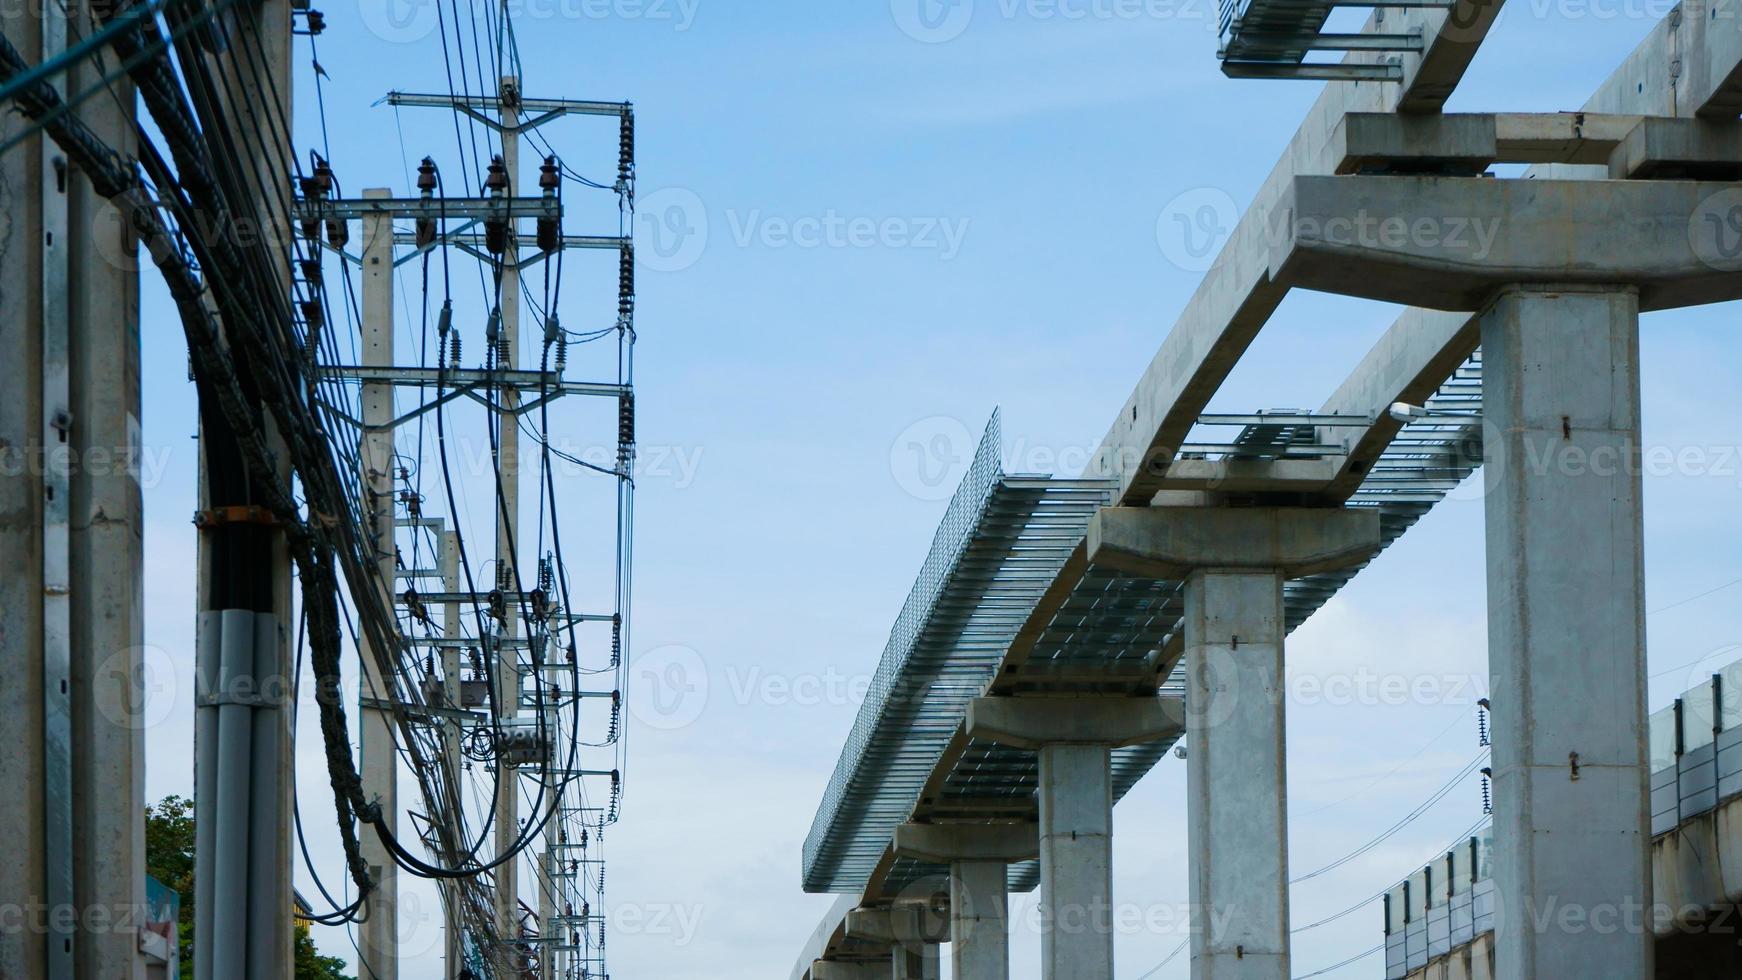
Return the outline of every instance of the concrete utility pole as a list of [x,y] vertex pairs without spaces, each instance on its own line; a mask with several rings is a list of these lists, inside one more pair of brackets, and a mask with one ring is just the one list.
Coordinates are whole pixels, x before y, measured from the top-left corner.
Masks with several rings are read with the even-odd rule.
[[[382,603],[392,609],[396,569],[394,467],[394,386],[388,381],[364,381],[360,387],[364,428],[360,450],[361,481],[366,497],[359,503],[383,588]],[[397,766],[391,706],[395,690],[378,665],[382,651],[374,650],[366,635],[358,641],[363,675],[361,717],[361,775],[365,798],[379,804],[389,830],[397,831]],[[362,360],[364,368],[390,368],[393,364],[394,332],[394,282],[393,221],[389,214],[377,212],[363,218],[362,289],[363,293]],[[360,970],[365,980],[398,980],[397,864],[375,832],[362,834],[363,856],[377,887],[365,904],[359,944]],[[365,201],[392,198],[389,189],[365,189]]]
[[[463,693],[460,670],[461,651],[457,641],[462,635],[460,602],[456,601],[443,602],[443,636],[448,641],[442,648],[443,705],[454,710],[462,708]],[[450,888],[450,899],[444,908],[445,944],[444,969],[445,980],[457,980],[464,966],[464,946],[461,926],[459,889],[456,884]],[[440,573],[444,591],[451,597],[460,593],[460,549],[458,531],[447,529],[441,533]],[[443,763],[448,772],[449,785],[458,787],[462,776],[461,743],[464,726],[457,715],[451,717],[445,729],[443,746],[444,756]]]
[[[0,737],[12,750],[0,756],[0,818],[14,844],[0,855],[0,892],[25,912],[23,927],[0,930],[0,975],[70,980],[144,977],[135,915],[143,908],[143,786],[142,568],[138,295],[133,233],[50,141],[39,134],[0,159],[0,392],[0,568],[0,673]],[[87,4],[15,5],[0,11],[0,26],[26,59],[47,62],[93,28]],[[101,139],[124,155],[134,151],[132,86],[121,79],[113,92],[82,102],[76,115]],[[98,65],[90,60],[49,80],[62,95],[100,83]],[[0,115],[0,137],[9,138],[30,123],[19,113]]]
[[[497,513],[496,562],[498,587],[504,591],[516,590],[519,498],[519,471],[518,388],[510,382],[496,389],[504,410],[490,424],[499,422],[496,463],[500,477],[500,503]],[[499,304],[501,339],[496,361],[499,369],[513,371],[517,365],[519,338],[520,276],[515,228],[511,225],[503,260]],[[503,165],[508,178],[507,197],[519,194],[519,80],[513,76],[503,76],[499,89]],[[519,788],[514,766],[502,757],[495,761],[502,771],[495,803],[497,852],[499,856],[511,850],[522,834],[518,816]],[[517,938],[519,913],[517,861],[508,861],[497,868],[495,897],[498,937],[505,941]],[[519,715],[520,672],[510,643],[497,645],[497,683],[502,710],[509,721]],[[505,602],[501,636],[510,640],[517,634],[518,602]]]

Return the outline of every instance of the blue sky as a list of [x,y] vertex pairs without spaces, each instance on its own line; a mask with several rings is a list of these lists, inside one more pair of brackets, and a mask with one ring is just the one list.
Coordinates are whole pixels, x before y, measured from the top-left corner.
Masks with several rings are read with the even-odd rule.
[[[517,19],[526,95],[635,101],[641,200],[638,396],[643,453],[632,668],[681,664],[701,672],[679,714],[633,710],[624,822],[610,833],[613,976],[724,980],[784,975],[829,899],[799,891],[799,849],[869,677],[948,496],[902,447],[914,432],[945,435],[952,450],[1000,404],[1013,469],[1049,469],[1094,447],[1198,281],[1164,249],[1169,205],[1184,193],[1247,202],[1319,91],[1318,83],[1232,82],[1218,73],[1209,1],[961,0],[923,21],[913,0],[837,4],[679,0],[526,0]],[[1466,487],[1294,635],[1289,659],[1296,678],[1377,674],[1476,680],[1486,673],[1480,492]],[[1476,754],[1472,695],[1423,703],[1290,703],[1292,866],[1305,872],[1350,851],[1401,818]],[[191,689],[194,409],[178,327],[156,281],[146,276],[145,442],[164,462],[147,493],[148,640],[176,678],[155,702],[147,781],[152,799],[191,786]],[[453,160],[452,123],[441,113],[374,105],[388,91],[445,88],[439,46],[415,0],[336,0],[319,43],[333,161],[348,191],[383,185],[408,193],[407,169],[426,151]],[[1697,681],[1702,657],[1726,663],[1742,636],[1733,590],[1682,602],[1742,577],[1742,537],[1726,515],[1742,496],[1742,462],[1651,480],[1646,484],[1649,609],[1653,707]],[[1464,110],[1575,110],[1664,11],[1649,1],[1513,0],[1450,108]],[[1647,442],[1733,456],[1741,358],[1727,308],[1648,315],[1642,330]],[[1289,299],[1211,406],[1222,411],[1318,406],[1396,315],[1381,304],[1299,293]],[[1166,759],[1117,810],[1117,901],[1147,909],[1179,909],[1185,895],[1183,764]],[[1472,782],[1380,847],[1295,891],[1297,926],[1365,900],[1432,857],[1481,814]],[[1379,913],[1373,908],[1295,938],[1297,973],[1335,963],[1380,941]],[[611,268],[576,260],[563,290],[563,320],[573,330],[609,324]],[[614,166],[615,133],[595,120],[565,120],[545,131],[573,168],[604,178]],[[596,484],[577,474],[562,483],[570,550],[594,554],[603,530]],[[1179,944],[1183,931],[1143,929],[1119,936],[1119,975],[1140,977]],[[305,724],[298,773],[305,813],[330,813],[312,727]],[[306,40],[297,50],[299,144],[319,145]],[[597,412],[571,407],[552,420],[582,446],[613,438]],[[1018,926],[1013,976],[1038,977],[1038,933]],[[331,829],[319,824],[312,845],[328,883],[341,877]],[[426,926],[409,977],[435,976],[439,943]],[[615,232],[609,208],[579,209],[599,224],[569,232]],[[410,346],[418,321],[407,299],[399,337]],[[322,947],[349,956],[348,938],[325,929]],[[478,338],[475,296],[457,319]],[[1376,976],[1371,958],[1334,975]],[[399,289],[414,298],[419,278],[408,265]],[[1185,977],[1183,955],[1155,977]]]

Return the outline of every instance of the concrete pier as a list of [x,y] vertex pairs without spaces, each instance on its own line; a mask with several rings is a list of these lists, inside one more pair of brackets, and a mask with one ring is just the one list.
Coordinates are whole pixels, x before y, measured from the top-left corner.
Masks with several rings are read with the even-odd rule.
[[1642,525],[1639,438],[1638,298],[1626,289],[1519,287],[1503,290],[1482,317],[1485,381],[1489,651],[1494,703],[1495,871],[1499,900],[1495,945],[1497,977],[1653,976],[1648,806]]
[[1283,577],[1279,571],[1215,571],[1195,572],[1186,582],[1186,659],[1191,709],[1187,717],[1188,830],[1190,841],[1189,877],[1194,918],[1191,945],[1193,979],[1289,980],[1290,975],[1286,784]]
[[1111,849],[1112,837],[1109,747],[1103,744],[1052,743],[1039,750],[1040,859],[1042,882],[1042,975],[1050,980],[1111,980],[1113,955]]
[[1009,940],[1007,867],[1002,861],[956,861],[951,863],[951,933],[953,977],[957,980],[1009,980]]
[[1288,578],[1360,563],[1378,548],[1377,514],[1337,509],[1108,508],[1091,521],[1087,539],[1091,563],[1185,582],[1184,653],[1187,670],[1188,830],[1190,838],[1191,976],[1196,980],[1290,980],[1286,787],[1283,582]]
[[950,934],[953,976],[959,980],[1009,980],[1009,935],[1007,873],[1009,864],[1035,857],[1040,852],[1036,825],[1029,823],[997,824],[906,824],[897,828],[893,841],[897,855],[950,866]]
[[1042,975],[1047,980],[1112,980],[1114,943],[1111,870],[1112,800],[1109,761],[1111,748],[1177,734],[1183,709],[1177,700],[1153,698],[1038,697],[1034,698],[980,698],[970,704],[966,723],[969,736],[1038,751],[1039,848],[1041,881]]

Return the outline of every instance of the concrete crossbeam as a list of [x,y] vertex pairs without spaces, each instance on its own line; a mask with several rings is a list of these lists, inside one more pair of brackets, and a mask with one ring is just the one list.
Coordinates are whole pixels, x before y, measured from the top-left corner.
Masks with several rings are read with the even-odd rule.
[[1162,485],[1166,490],[1198,490],[1234,493],[1255,491],[1309,493],[1322,491],[1336,479],[1346,462],[1340,455],[1311,459],[1244,460],[1240,459],[1175,459],[1167,469]]
[[1483,309],[1500,284],[1522,282],[1639,283],[1641,309],[1659,310],[1742,298],[1742,260],[1705,241],[1700,232],[1724,226],[1740,195],[1733,184],[1683,181],[1575,181],[1348,176],[1296,178],[1271,215],[1270,279],[1289,286],[1450,310]]
[[1640,448],[1638,302],[1630,290],[1587,291],[1535,287],[1506,290],[1482,317],[1489,466],[1485,467],[1490,671],[1493,678],[1497,977],[1653,976],[1652,909],[1645,697],[1642,477],[1634,461]]
[[[1742,30],[1736,29],[1733,11],[1720,8],[1714,0],[1688,0],[1663,19],[1581,108],[1589,113],[1734,120],[1742,109]],[[1325,493],[1329,499],[1345,499],[1360,482],[1362,472],[1397,432],[1398,424],[1384,415],[1386,407],[1399,400],[1418,405],[1477,348],[1477,319],[1467,314],[1414,309],[1406,311],[1320,410],[1323,414],[1376,414],[1376,424],[1353,442],[1343,472]],[[1528,173],[1533,178],[1601,179],[1612,175],[1606,167],[1542,166]],[[1675,162],[1674,150],[1657,149],[1658,159]],[[1615,159],[1628,160],[1630,151],[1623,145]],[[1339,434],[1321,429],[1321,436]]]
[[891,907],[862,908],[849,911],[845,920],[845,933],[847,937],[872,942],[917,948],[926,945],[948,941],[949,935],[947,917],[935,909],[908,904]]
[[[1437,112],[1461,78],[1500,6],[1498,0],[1462,0],[1450,8],[1388,8],[1374,12],[1363,31],[1370,33],[1420,33],[1424,52],[1397,55],[1405,78],[1401,84],[1328,84],[1235,228],[1098,447],[1089,473],[1120,480],[1120,503],[1144,505],[1163,484],[1169,460],[1195,424],[1197,416],[1288,292],[1269,280],[1264,248],[1267,232],[1262,218],[1296,174],[1332,174],[1337,161],[1331,150],[1330,135],[1345,112]],[[1389,55],[1357,52],[1350,62],[1369,61]]]
[[1075,697],[980,697],[969,703],[966,724],[968,737],[1021,748],[1039,749],[1051,744],[1084,744],[1118,747],[1174,736],[1183,730],[1185,711],[1181,699],[1168,697],[1108,698]]
[[1380,169],[1425,172],[1435,165],[1451,172],[1479,173],[1496,163],[1556,163],[1606,165],[1613,151],[1642,120],[1640,116],[1572,112],[1564,113],[1499,113],[1408,115],[1389,113],[1349,113],[1331,134],[1336,174],[1353,174]]
[[813,962],[809,972],[810,980],[890,980],[892,973],[890,964],[880,962],[874,963],[839,961],[819,959]]
[[1611,154],[1607,163],[1611,179],[1654,179],[1688,177],[1710,180],[1719,179],[1735,180],[1742,165],[1742,124],[1732,121],[1673,119],[1650,117],[1632,129]]
[[1267,508],[1118,507],[1101,509],[1091,520],[1086,534],[1089,563],[1160,579],[1183,579],[1198,568],[1256,568],[1278,571],[1292,578],[1347,567],[1367,560],[1379,547],[1378,513],[1370,510]]
[[897,827],[894,836],[894,850],[900,856],[931,863],[946,864],[958,861],[979,861],[1009,863],[1032,859],[1038,855],[1038,837],[1036,825],[1025,823],[925,824],[907,823]]
[[1679,177],[1691,173],[1711,173],[1707,179],[1730,179],[1740,165],[1737,146],[1742,145],[1742,127],[1732,120],[1583,112],[1554,113],[1488,113],[1409,116],[1387,113],[1352,113],[1344,117],[1332,135],[1337,174],[1410,173],[1479,174],[1495,163],[1559,164],[1608,168],[1611,179]]

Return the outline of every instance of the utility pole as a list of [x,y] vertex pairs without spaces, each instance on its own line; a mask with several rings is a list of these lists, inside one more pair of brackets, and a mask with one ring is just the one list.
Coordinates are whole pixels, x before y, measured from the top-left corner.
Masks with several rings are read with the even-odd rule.
[[[460,669],[461,606],[457,599],[443,602],[443,635],[447,642],[441,649],[442,663],[443,705],[449,709],[458,710],[464,708]],[[461,927],[459,887],[451,885],[444,909],[445,943],[444,980],[458,980],[464,966],[464,945]],[[458,531],[447,529],[442,532],[439,570],[444,591],[451,597],[457,596],[461,590]],[[444,764],[448,770],[449,785],[459,787],[462,776],[461,743],[464,725],[458,716],[452,716],[446,726],[444,742]]]
[[[519,500],[519,473],[518,388],[510,383],[497,388],[504,411],[498,415],[497,470],[500,481],[500,503],[497,512],[496,563],[499,590],[518,591],[517,549]],[[503,262],[499,306],[500,346],[495,358],[499,369],[513,371],[518,366],[520,283],[517,236],[511,223]],[[499,87],[502,163],[508,182],[504,195],[519,195],[519,81],[515,76],[503,76]],[[512,849],[522,832],[518,817],[519,787],[513,764],[501,756],[496,761],[502,775],[497,784],[496,833],[498,857]],[[518,937],[518,862],[510,860],[497,867],[495,897],[498,937],[505,941]],[[510,721],[519,715],[520,676],[516,655],[509,644],[497,644],[497,684],[502,707]],[[506,603],[501,635],[505,639],[513,639],[517,632],[518,603]]]
[[[360,449],[361,483],[366,497],[360,503],[383,591],[379,601],[392,609],[396,568],[394,466],[394,388],[390,382],[365,380],[361,386],[363,432]],[[397,658],[399,651],[375,651],[365,635],[359,642],[363,679],[361,714],[361,775],[365,798],[379,805],[388,830],[397,833],[397,769],[391,704],[395,688],[380,668],[380,660]],[[373,212],[363,217],[363,306],[361,358],[364,368],[390,368],[393,364],[394,334],[394,265],[392,216]],[[377,833],[363,834],[363,856],[377,887],[365,904],[359,947],[361,980],[398,980],[397,865]],[[391,199],[389,189],[365,189],[364,201]]]
[[[0,505],[0,672],[0,737],[13,749],[0,758],[0,817],[15,844],[0,855],[0,889],[27,917],[18,927],[0,931],[0,975],[69,980],[143,977],[137,930],[122,927],[143,903],[142,567],[138,297],[133,233],[51,141],[38,133],[0,159],[0,313]],[[86,3],[13,6],[0,11],[0,26],[26,59],[39,64],[64,52],[69,36],[85,36],[94,22]],[[95,135],[124,155],[134,153],[132,86],[122,79],[112,91],[79,104],[76,115]],[[49,81],[61,95],[100,84],[100,66],[88,59]],[[0,116],[0,135],[8,138],[32,124],[19,113]],[[85,927],[105,915],[108,928]]]
[[[504,76],[495,96],[417,95],[393,92],[386,99],[391,105],[445,108],[484,123],[500,134],[501,159],[491,167],[483,199],[432,198],[433,177],[420,200],[386,204],[397,215],[430,222],[415,235],[400,233],[395,241],[417,248],[398,262],[408,261],[434,247],[454,247],[500,270],[499,287],[487,318],[485,370],[464,370],[457,361],[436,371],[397,368],[379,375],[397,385],[470,393],[490,407],[496,484],[490,488],[495,521],[494,574],[480,594],[458,592],[458,578],[446,578],[447,596],[475,607],[488,602],[494,621],[479,638],[486,670],[498,694],[497,717],[482,721],[513,734],[517,744],[530,746],[529,729],[552,734],[526,758],[498,751],[499,789],[492,803],[498,858],[508,854],[522,838],[517,767],[555,747],[561,697],[544,676],[552,622],[610,623],[614,658],[621,613],[585,615],[554,607],[544,567],[528,573],[519,566],[520,432],[522,414],[564,394],[609,397],[627,405],[632,390],[621,372],[616,384],[564,381],[565,344],[554,316],[542,326],[546,355],[555,349],[555,361],[521,369],[520,311],[523,269],[569,248],[615,250],[620,264],[619,325],[632,331],[631,243],[621,227],[617,236],[569,236],[561,234],[560,167],[554,159],[545,162],[537,196],[520,193],[520,134],[569,115],[617,117],[620,124],[619,192],[630,194],[633,174],[633,114],[630,104],[523,98],[516,76]],[[498,971],[517,976],[527,967],[528,951],[537,946],[540,980],[550,980],[575,944],[559,934],[586,917],[567,912],[581,898],[572,886],[580,877],[564,873],[556,853],[566,842],[568,821],[580,811],[550,785],[545,803],[526,820],[544,823],[542,852],[527,853],[538,890],[536,941],[522,925],[518,858],[493,869],[492,917],[498,945],[486,952]],[[525,727],[524,674],[530,670],[539,693],[553,701]],[[520,221],[531,218],[538,224],[538,252],[522,262]],[[455,685],[459,675],[458,644],[450,641],[443,653],[444,676]],[[354,212],[353,202],[322,202],[307,215]],[[460,937],[449,936],[450,979],[457,969],[463,947]],[[435,220],[466,220],[459,229],[434,231]],[[536,621],[522,622],[521,603],[534,603]],[[460,731],[449,729],[450,756],[456,755]],[[613,693],[576,691],[561,696],[612,697]],[[457,605],[446,635],[459,637]],[[455,895],[450,897],[449,926],[456,931]],[[455,716],[462,725],[480,721],[464,710]],[[461,700],[458,690],[443,690],[451,705]],[[617,787],[614,771],[594,771],[583,774],[611,777]],[[485,234],[466,231],[482,221]],[[550,775],[560,785],[571,776]],[[620,416],[619,439],[627,432]],[[518,658],[526,650],[528,668]]]

